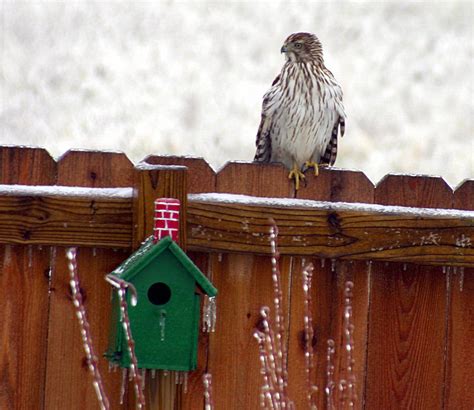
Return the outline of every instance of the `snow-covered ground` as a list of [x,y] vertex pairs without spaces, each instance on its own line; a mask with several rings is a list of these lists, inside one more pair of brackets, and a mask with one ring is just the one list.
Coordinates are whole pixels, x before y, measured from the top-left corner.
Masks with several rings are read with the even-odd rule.
[[473,2],[461,1],[439,2],[270,2],[169,2],[31,2],[5,1],[1,3],[1,59],[0,144],[19,144],[44,146],[56,157],[71,147],[122,150],[135,162],[152,153],[192,154],[205,157],[215,168],[232,159],[252,160],[262,97],[284,62],[279,50],[286,35],[296,31],[315,32],[323,42],[327,64],[344,88],[346,109],[348,116],[346,135],[341,142],[337,166],[361,169],[375,182],[388,172],[418,173],[441,175],[452,185],[474,175],[474,65]]

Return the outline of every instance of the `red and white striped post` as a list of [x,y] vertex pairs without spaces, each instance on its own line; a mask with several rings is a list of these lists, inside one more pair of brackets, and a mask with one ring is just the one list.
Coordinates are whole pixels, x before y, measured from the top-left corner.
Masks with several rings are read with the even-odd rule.
[[178,199],[170,198],[157,198],[155,201],[154,228],[153,230],[154,234],[154,242],[156,243],[164,237],[169,236],[176,242],[178,241],[179,225],[180,202]]

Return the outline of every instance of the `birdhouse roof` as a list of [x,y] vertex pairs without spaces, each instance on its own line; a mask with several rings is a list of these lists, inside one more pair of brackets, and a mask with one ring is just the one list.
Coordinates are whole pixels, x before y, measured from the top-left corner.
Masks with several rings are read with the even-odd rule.
[[151,261],[160,256],[165,250],[169,250],[181,263],[186,270],[190,274],[205,293],[209,296],[216,296],[217,290],[207,278],[199,269],[179,246],[168,236],[161,239],[158,243],[154,243],[152,235],[143,242],[141,247],[136,251],[125,261],[111,273],[126,281],[132,281],[134,277],[142,271]]

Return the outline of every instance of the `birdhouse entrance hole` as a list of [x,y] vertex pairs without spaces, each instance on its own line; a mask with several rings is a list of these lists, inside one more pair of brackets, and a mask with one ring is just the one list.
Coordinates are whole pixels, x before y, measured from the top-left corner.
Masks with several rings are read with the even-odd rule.
[[157,282],[150,286],[148,290],[148,298],[151,303],[155,305],[162,305],[167,303],[170,299],[171,295],[171,291],[168,285],[161,282]]

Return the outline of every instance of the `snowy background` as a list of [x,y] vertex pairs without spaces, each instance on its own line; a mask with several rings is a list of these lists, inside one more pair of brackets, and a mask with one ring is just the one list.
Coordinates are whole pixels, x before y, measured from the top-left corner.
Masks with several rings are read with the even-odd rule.
[[5,1],[1,2],[0,143],[44,146],[55,157],[72,148],[122,150],[135,162],[152,153],[204,156],[216,169],[229,160],[253,158],[255,134],[259,123],[262,96],[284,63],[279,50],[286,36],[295,31],[312,31],[322,40],[327,65],[343,87],[348,118],[345,138],[341,142],[337,166],[363,170],[375,183],[388,172],[418,173],[442,175],[453,187],[464,179],[474,177],[474,7],[472,1],[428,2],[248,2],[169,1],[151,2],[31,2]]

